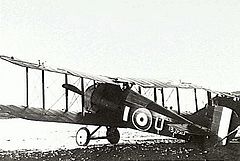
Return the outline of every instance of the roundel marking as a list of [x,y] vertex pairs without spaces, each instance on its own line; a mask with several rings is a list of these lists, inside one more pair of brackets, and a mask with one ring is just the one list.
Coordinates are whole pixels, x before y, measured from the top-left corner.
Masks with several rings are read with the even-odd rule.
[[138,125],[142,126],[146,126],[148,121],[148,118],[146,114],[144,113],[138,113],[140,114],[136,115],[136,121]]
[[135,110],[132,116],[132,122],[136,129],[137,128],[138,130],[145,131],[149,130],[152,124],[152,115],[150,111],[148,109],[144,108],[140,108],[136,110]]

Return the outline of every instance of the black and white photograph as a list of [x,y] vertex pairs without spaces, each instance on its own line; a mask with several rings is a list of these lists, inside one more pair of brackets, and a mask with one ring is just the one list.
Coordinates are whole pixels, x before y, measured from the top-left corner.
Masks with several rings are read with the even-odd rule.
[[240,161],[240,0],[234,0],[55,0],[0,0],[0,160],[11,161],[145,161]]

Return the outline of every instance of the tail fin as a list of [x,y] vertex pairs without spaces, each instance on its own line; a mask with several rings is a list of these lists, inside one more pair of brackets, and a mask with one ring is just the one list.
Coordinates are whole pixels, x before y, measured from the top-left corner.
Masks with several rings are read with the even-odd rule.
[[222,145],[226,144],[228,140],[230,140],[235,137],[234,136],[235,133],[233,133],[236,128],[240,125],[240,102],[237,102],[231,98],[221,97],[217,97],[213,98],[213,104],[212,106],[208,105],[197,112],[193,114],[188,117],[191,121],[207,128],[208,128],[211,133],[210,137],[212,137],[214,142],[218,140]]
[[221,140],[221,144],[224,145],[226,144],[227,140],[226,136],[228,136],[231,124],[232,114],[233,113],[232,109],[225,107],[221,106],[217,106],[214,108],[212,120],[211,131],[212,133],[218,136],[219,140],[220,142]]
[[235,137],[234,136],[235,132],[237,132],[237,128],[240,124],[240,101],[230,97],[220,97],[216,96],[218,97],[213,98],[213,102],[215,106],[213,114],[212,122],[211,131],[218,136],[223,146],[224,145],[227,143],[227,140],[230,140]]

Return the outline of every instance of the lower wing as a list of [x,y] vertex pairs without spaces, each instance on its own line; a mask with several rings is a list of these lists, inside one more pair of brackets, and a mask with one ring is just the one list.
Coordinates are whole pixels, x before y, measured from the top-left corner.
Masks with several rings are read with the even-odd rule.
[[0,119],[18,118],[29,119],[27,120],[44,121],[52,122],[69,123],[78,123],[79,118],[77,113],[68,112],[66,113],[59,110],[45,110],[38,108],[30,108],[20,107],[12,105],[4,106],[6,105],[0,105]]

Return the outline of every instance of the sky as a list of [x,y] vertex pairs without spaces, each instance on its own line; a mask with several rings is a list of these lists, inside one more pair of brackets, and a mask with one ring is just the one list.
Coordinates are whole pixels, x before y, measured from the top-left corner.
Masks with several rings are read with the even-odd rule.
[[[89,73],[113,76],[162,79],[180,80],[186,82],[190,82],[220,91],[236,91],[240,89],[240,80],[239,73],[240,65],[239,61],[240,41],[240,2],[236,0],[181,0],[134,0],[130,1],[124,0],[113,1],[111,0],[93,1],[75,0],[10,0],[0,0],[0,55],[6,55],[33,62],[40,60],[50,66],[64,67]],[[24,100],[24,70],[0,60],[1,85],[0,102],[3,102],[14,94],[14,98]],[[39,75],[33,74],[38,82]]]

